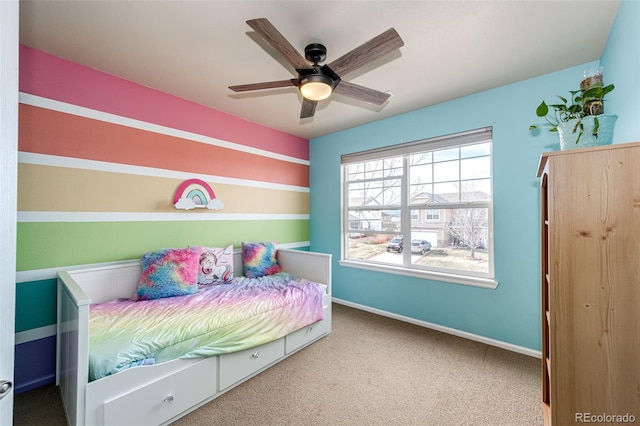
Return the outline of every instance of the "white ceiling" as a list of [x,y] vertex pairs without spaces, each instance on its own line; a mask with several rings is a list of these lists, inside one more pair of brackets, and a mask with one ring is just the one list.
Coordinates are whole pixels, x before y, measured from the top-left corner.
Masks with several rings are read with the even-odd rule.
[[[305,138],[312,138],[518,81],[599,59],[618,8],[619,0],[545,1],[541,0],[391,1],[166,1],[24,1],[20,2],[20,43],[243,118]],[[344,80],[381,91],[391,91],[394,95],[383,106],[375,106],[336,95],[319,103],[314,118],[299,120],[301,97],[295,87],[238,93],[228,90],[232,85],[296,78],[296,72],[244,22],[249,19],[266,17],[302,54],[307,43],[318,42],[326,45],[328,63],[391,27],[395,28],[406,43],[402,48],[346,76]]]

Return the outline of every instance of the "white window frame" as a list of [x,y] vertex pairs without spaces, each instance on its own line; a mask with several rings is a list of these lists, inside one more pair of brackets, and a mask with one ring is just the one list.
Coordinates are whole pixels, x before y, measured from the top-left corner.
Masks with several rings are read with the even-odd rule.
[[[370,260],[350,259],[346,258],[349,241],[349,220],[349,199],[346,167],[350,164],[398,156],[402,156],[403,170],[401,181],[400,221],[401,225],[400,234],[411,235],[411,210],[417,208],[408,201],[409,185],[409,154],[476,144],[484,142],[491,142],[491,185],[493,188],[493,152],[492,127],[475,130],[375,149],[343,155],[341,159],[341,217],[341,258],[338,264],[345,266],[447,282],[493,289],[499,284],[495,279],[494,268],[493,227],[493,190],[492,188],[490,200],[479,202],[467,202],[440,204],[430,204],[421,208],[419,215],[426,214],[426,210],[435,208],[444,209],[472,207],[486,208],[488,213],[488,239],[487,243],[488,263],[488,272],[484,273],[458,270],[443,270],[412,264],[410,250],[404,250],[402,265],[383,263]],[[369,231],[369,233],[397,235],[399,233],[382,230]],[[408,238],[405,242],[406,247],[411,246]]]

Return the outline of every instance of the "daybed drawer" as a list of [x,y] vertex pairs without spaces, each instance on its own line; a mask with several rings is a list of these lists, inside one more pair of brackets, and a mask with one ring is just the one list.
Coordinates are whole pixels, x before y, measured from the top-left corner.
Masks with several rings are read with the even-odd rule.
[[104,425],[157,425],[163,423],[216,393],[217,357],[210,357],[172,374],[147,384],[142,387],[110,400],[104,402]]
[[309,325],[286,336],[285,339],[286,355],[298,349],[325,334],[331,331],[331,308],[325,304],[324,311],[324,319]]
[[229,386],[253,374],[284,356],[284,337],[275,341],[256,347],[248,349],[243,351],[220,355],[219,366],[220,366],[219,377],[220,390],[223,390]]

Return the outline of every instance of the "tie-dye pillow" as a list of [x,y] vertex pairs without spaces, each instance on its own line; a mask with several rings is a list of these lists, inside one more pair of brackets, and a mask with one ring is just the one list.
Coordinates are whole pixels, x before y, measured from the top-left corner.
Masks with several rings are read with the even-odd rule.
[[203,247],[199,262],[198,281],[198,286],[206,286],[233,282],[233,244],[224,248]]
[[203,247],[189,247],[187,248],[169,248],[147,253],[143,255],[141,260],[142,272],[137,289],[133,297],[133,301],[148,300],[191,294],[198,291],[197,279],[198,275],[200,255]]
[[242,242],[242,250],[243,268],[244,276],[248,278],[255,278],[275,274],[281,272],[281,269],[277,262],[277,245],[272,242]]

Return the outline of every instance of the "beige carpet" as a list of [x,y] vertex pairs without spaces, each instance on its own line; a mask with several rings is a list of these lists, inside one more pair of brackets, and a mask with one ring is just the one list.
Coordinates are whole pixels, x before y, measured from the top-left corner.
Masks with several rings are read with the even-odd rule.
[[[230,391],[176,422],[175,426],[210,425],[431,425],[533,426],[542,425],[540,381],[540,360],[347,307],[333,304],[333,333]],[[57,389],[51,385],[15,396],[14,425],[65,425]]]

